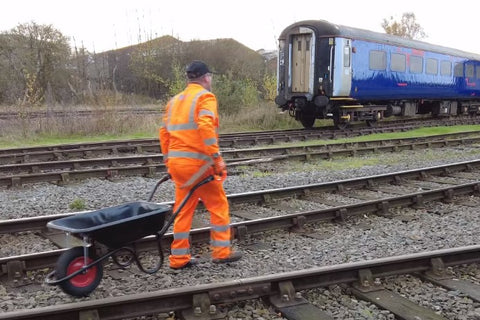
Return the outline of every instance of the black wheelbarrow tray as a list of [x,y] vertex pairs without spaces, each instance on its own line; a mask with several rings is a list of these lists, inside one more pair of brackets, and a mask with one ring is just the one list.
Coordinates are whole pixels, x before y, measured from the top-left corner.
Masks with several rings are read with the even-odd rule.
[[[111,256],[113,261],[121,267],[126,267],[134,261],[142,272],[153,274],[160,269],[164,261],[161,241],[162,237],[186,202],[197,188],[213,180],[213,176],[208,177],[196,184],[182,201],[176,211],[172,214],[171,205],[159,204],[150,202],[156,190],[161,183],[170,179],[168,174],[156,184],[149,197],[148,201],[133,202],[54,220],[47,223],[48,228],[60,230],[83,240],[83,246],[73,247],[62,253],[57,262],[54,270],[46,276],[45,283],[52,285],[59,285],[65,293],[78,297],[87,296],[97,287],[103,277],[103,261]],[[138,257],[135,247],[135,242],[147,236],[155,235],[157,239],[159,258],[156,266],[149,269],[144,267]],[[96,256],[96,243],[107,249],[105,253],[99,257]],[[125,254],[128,259],[120,259],[120,254],[124,258]]]

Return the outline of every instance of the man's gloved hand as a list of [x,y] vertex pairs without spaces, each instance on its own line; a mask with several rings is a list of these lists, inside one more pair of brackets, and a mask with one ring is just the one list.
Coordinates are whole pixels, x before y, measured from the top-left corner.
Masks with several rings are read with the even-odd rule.
[[223,170],[221,174],[217,175],[217,174],[214,176],[217,181],[225,182],[224,181],[226,180],[227,176],[227,170]]
[[[222,157],[218,153],[211,156],[214,162],[213,164],[214,174],[218,176],[223,176],[224,174],[226,177],[226,165]],[[225,174],[224,173],[225,170]]]

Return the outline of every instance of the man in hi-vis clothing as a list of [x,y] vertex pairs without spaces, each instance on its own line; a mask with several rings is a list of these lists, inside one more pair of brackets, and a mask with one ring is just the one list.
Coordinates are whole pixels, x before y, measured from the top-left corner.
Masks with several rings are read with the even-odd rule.
[[175,184],[175,200],[174,211],[196,183],[209,175],[215,175],[216,179],[199,187],[187,201],[174,221],[173,231],[174,237],[171,247],[170,267],[174,269],[180,269],[191,266],[197,262],[191,257],[190,250],[189,236],[194,212],[200,198],[206,208],[210,213],[212,262],[217,263],[233,262],[239,260],[242,256],[240,252],[232,252],[231,247],[231,237],[229,207],[223,185],[226,175],[226,166],[220,154],[218,137],[219,123],[216,97],[211,91],[212,74],[207,65],[200,61],[193,61],[186,69],[188,83],[187,87],[168,102],[162,124],[159,132],[161,148],[166,166]]

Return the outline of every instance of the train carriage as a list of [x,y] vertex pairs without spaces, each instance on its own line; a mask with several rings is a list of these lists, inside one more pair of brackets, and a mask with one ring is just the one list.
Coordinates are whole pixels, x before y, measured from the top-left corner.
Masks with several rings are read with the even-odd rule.
[[371,125],[382,118],[394,115],[411,116],[418,114],[430,114],[434,116],[478,113],[480,109],[480,55],[386,34],[337,25],[321,20],[310,20],[295,23],[285,29],[279,38],[276,105],[287,111],[306,128],[313,126],[316,119],[332,118],[337,127],[344,128],[350,121],[365,121]]

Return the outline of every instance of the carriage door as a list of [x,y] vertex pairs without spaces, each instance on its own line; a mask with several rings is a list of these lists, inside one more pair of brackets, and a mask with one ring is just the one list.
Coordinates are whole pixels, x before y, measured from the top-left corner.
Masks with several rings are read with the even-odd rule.
[[351,65],[352,59],[351,54],[352,50],[352,46],[351,39],[339,38],[335,38],[334,51],[334,58],[330,66],[333,67],[333,92],[332,96],[336,97],[341,96],[350,96],[352,78]]
[[293,35],[292,39],[291,56],[291,87],[292,93],[312,93],[313,81],[313,74],[312,57],[314,53],[314,39],[313,34],[310,30],[310,33],[305,33]]

